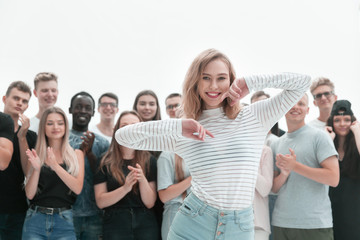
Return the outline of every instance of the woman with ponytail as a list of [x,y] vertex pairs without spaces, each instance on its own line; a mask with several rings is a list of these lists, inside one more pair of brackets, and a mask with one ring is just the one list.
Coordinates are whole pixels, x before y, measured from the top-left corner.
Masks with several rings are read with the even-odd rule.
[[43,114],[40,120],[36,149],[29,150],[25,151],[32,166],[27,174],[25,187],[26,195],[30,202],[30,206],[28,210],[23,228],[23,239],[76,239],[73,222],[72,210],[71,208],[82,189],[84,178],[84,156],[82,150],[75,150],[70,146],[68,141],[69,135],[69,128],[68,121],[64,112],[59,107],[53,107],[46,110]]

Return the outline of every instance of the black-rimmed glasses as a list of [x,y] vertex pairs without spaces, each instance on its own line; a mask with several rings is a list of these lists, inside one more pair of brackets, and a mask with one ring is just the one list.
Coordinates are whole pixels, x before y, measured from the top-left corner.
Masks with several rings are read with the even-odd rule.
[[181,105],[179,104],[174,104],[172,105],[168,105],[167,104],[166,109],[171,110],[175,108],[177,108]]
[[331,98],[329,97],[332,96],[334,93],[331,91],[326,91],[328,92],[319,93],[315,95],[313,95],[314,99],[319,100],[317,99],[321,99],[323,95],[327,98]]
[[105,102],[103,103],[99,103],[99,106],[106,108],[108,106],[110,106],[112,108],[116,108],[118,105],[115,103],[111,103]]

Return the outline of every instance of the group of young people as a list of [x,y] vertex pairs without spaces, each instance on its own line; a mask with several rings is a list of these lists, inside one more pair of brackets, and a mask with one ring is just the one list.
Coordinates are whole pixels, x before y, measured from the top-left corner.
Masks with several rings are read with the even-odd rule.
[[[88,92],[79,92],[71,98],[69,110],[73,120],[70,125],[63,110],[55,106],[58,94],[56,74],[40,73],[35,77],[33,94],[39,99],[39,112],[30,120],[24,114],[32,93],[29,87],[21,81],[12,82],[3,98],[4,110],[1,114],[0,145],[1,154],[0,189],[0,239],[260,239],[270,239],[270,216],[272,212],[272,239],[334,239],[358,239],[357,232],[348,228],[356,225],[360,212],[356,206],[360,196],[353,193],[359,186],[360,168],[360,126],[352,113],[350,101],[337,100],[332,83],[326,79],[315,80],[310,89],[320,113],[319,119],[305,125],[305,117],[309,110],[309,97],[306,93],[311,83],[310,77],[302,74],[286,73],[236,78],[234,68],[227,56],[214,49],[208,49],[198,55],[191,64],[185,78],[182,94],[170,94],[165,102],[169,119],[161,120],[159,101],[155,93],[149,90],[143,91],[136,96],[132,110],[122,112],[116,121],[119,101],[114,93],[104,93],[98,100],[99,123],[89,125],[95,113],[95,101]],[[265,88],[279,88],[284,90],[272,98],[258,92],[249,106],[239,101],[251,92]],[[277,121],[285,115],[288,131],[280,137]],[[277,198],[274,207],[269,199],[276,194]]]

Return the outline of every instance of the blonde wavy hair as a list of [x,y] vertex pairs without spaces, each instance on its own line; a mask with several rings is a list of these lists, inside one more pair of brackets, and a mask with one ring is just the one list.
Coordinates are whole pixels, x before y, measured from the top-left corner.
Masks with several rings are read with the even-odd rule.
[[44,112],[40,120],[39,126],[39,130],[35,149],[40,159],[42,167],[44,163],[47,156],[47,147],[49,147],[48,138],[45,133],[45,128],[48,116],[53,113],[59,114],[63,117],[65,125],[65,133],[62,139],[62,144],[61,149],[63,160],[67,168],[67,172],[74,176],[77,176],[79,172],[79,163],[74,149],[70,146],[69,141],[69,127],[68,120],[64,112],[61,108],[57,107],[51,107]]
[[[206,66],[211,62],[218,59],[224,62],[228,66],[229,72],[230,82],[230,86],[234,81],[236,76],[235,71],[230,61],[227,56],[215,49],[208,49],[199,54],[194,60],[190,66],[186,75],[183,86],[183,106],[184,114],[186,118],[191,118],[197,120],[200,116],[202,112],[205,108],[205,105],[199,94],[198,89],[199,82],[201,78],[203,72]],[[231,107],[230,104],[231,100],[228,98],[222,102],[224,112],[228,118],[232,119],[236,118],[237,114],[240,112],[241,108],[240,104],[236,104]]]

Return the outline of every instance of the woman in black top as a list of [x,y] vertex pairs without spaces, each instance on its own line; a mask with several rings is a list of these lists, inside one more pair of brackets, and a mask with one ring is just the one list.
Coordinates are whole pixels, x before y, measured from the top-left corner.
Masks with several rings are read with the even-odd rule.
[[68,121],[65,114],[60,108],[53,107],[46,110],[40,119],[38,139],[37,138],[36,150],[27,150],[26,153],[32,166],[28,171],[25,188],[26,195],[30,201],[30,206],[25,221],[23,229],[23,239],[76,239],[74,230],[72,212],[71,207],[75,201],[76,195],[81,193],[84,177],[84,156],[82,151],[72,149],[68,142],[69,132]]
[[337,151],[339,155],[340,175],[340,180],[338,186],[334,188],[330,186],[329,195],[331,201],[333,218],[333,222],[334,240],[347,240],[360,239],[360,232],[358,229],[360,221],[360,154],[360,123],[356,121],[356,119],[352,112],[350,102],[346,100],[339,100],[334,103],[331,114],[328,120],[328,125],[327,129],[334,142]]
[[[135,239],[145,239],[143,240],[159,239],[158,226],[155,215],[152,209],[156,199],[156,160],[146,151],[140,151],[127,148],[118,144],[113,136],[108,152],[107,152],[101,161],[99,169],[94,178],[95,199],[99,208],[105,209],[103,221],[103,239],[124,239],[128,240]],[[120,116],[115,126],[114,131],[124,126],[140,122],[140,117],[138,113],[134,111],[125,111]]]

